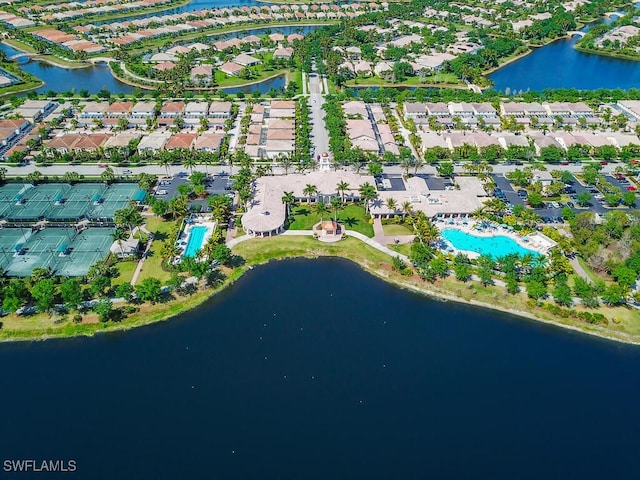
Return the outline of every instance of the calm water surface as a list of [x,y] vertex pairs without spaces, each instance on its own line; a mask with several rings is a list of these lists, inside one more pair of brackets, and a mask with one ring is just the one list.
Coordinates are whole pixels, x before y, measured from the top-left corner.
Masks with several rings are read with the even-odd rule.
[[[640,62],[580,52],[574,48],[578,37],[561,39],[543,47],[534,49],[533,52],[519,60],[507,65],[487,77],[493,81],[495,90],[506,92],[508,88],[512,92],[532,90],[539,91],[548,88],[571,88],[593,90],[601,88],[610,89],[622,88],[620,89],[638,88],[640,84]],[[586,32],[595,25],[612,23],[615,19],[606,17],[584,27],[581,31]]]
[[562,39],[543,47],[535,49],[532,53],[517,61],[512,63],[489,75],[494,84],[495,90],[504,91],[509,89],[513,92],[530,90],[538,91],[548,88],[572,88],[593,90],[601,88],[618,88],[627,89],[640,87],[640,62],[633,61],[579,52],[574,47],[575,39]]
[[[125,333],[102,335],[96,338],[0,345],[2,377],[0,444],[1,458],[76,459],[79,471],[59,478],[80,478],[343,479],[470,478],[541,479],[546,478],[631,479],[639,469],[640,415],[639,348],[617,344],[501,314],[432,300],[388,286],[344,260],[288,261],[254,269],[228,290],[200,308],[171,321]],[[31,478],[17,473],[2,478]],[[39,473],[38,478],[57,478]]]
[[[73,89],[77,92],[86,88],[91,93],[96,93],[105,87],[114,94],[121,93],[130,93],[134,92],[134,87],[121,82],[113,77],[107,65],[99,65],[86,68],[69,70],[51,65],[44,62],[30,61],[23,59],[20,66],[25,71],[45,81],[45,85],[35,91],[44,92],[51,90],[58,92],[64,92]],[[258,28],[236,33],[212,36],[211,42],[224,38],[251,35],[262,35],[266,33],[277,32],[287,35],[294,33],[300,33],[305,35],[317,28],[313,26],[298,26],[294,27]],[[228,93],[233,94],[239,92],[250,93],[257,90],[263,93],[268,93],[272,87],[278,90],[286,86],[286,80],[283,75],[269,80],[245,87],[231,87],[223,89]],[[7,45],[0,43],[0,50],[4,51],[8,57],[21,53]]]
[[[65,92],[73,89],[77,92],[85,88],[91,93],[96,93],[105,87],[112,93],[132,93],[134,88],[115,79],[111,74],[107,65],[97,66],[79,69],[66,69],[54,66],[44,62],[30,61],[23,59],[20,65],[21,69],[45,81],[44,85],[35,91],[44,92],[51,90],[58,92]],[[0,43],[0,50],[4,51],[8,57],[21,53],[9,46]]]

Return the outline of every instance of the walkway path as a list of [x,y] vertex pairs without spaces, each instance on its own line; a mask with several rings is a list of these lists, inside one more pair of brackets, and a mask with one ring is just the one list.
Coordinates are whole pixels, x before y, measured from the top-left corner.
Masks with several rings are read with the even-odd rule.
[[151,247],[151,245],[154,239],[154,235],[146,229],[146,226],[137,227],[149,236],[149,240],[143,253],[142,254],[135,271],[130,282],[132,286],[135,286],[139,275],[142,269],[144,262],[147,257],[147,254]]
[[[408,262],[410,261],[408,257],[392,250],[372,239],[358,232],[350,230],[346,230],[345,232],[347,236],[351,236],[360,240],[370,246],[393,257],[394,256],[401,258],[403,261]],[[287,230],[280,235],[285,236],[313,236],[313,230]],[[227,243],[227,247],[231,249],[240,243],[255,238],[248,235],[244,235],[233,239]]]
[[[346,230],[345,232],[347,236],[351,236],[360,240],[366,244],[392,257],[397,257],[409,264],[411,264],[409,257],[393,250],[392,250],[381,244],[373,238],[370,238],[358,232],[350,230]],[[313,230],[288,230],[280,234],[286,236],[313,236]],[[236,245],[243,242],[255,238],[248,235],[235,238],[226,244],[231,249]],[[492,278],[492,285],[504,288],[506,288],[506,283],[498,278]],[[477,275],[473,274],[470,279],[473,281],[480,283],[480,279]],[[580,304],[581,300],[574,296],[573,301],[574,304]],[[520,288],[523,289],[524,285]]]
[[415,158],[419,159],[421,158],[411,142],[410,137],[410,132],[404,125],[403,121],[400,117],[395,107],[391,107],[391,111],[396,120],[398,127],[398,131],[403,136],[404,142],[411,151]]
[[373,222],[374,236],[374,240],[380,244],[384,246],[386,243],[385,235],[382,223],[380,218],[374,218]]
[[573,256],[573,258],[569,258],[569,261],[577,275],[578,275],[589,283],[592,283],[592,280],[584,269],[580,264],[578,260],[577,256]]

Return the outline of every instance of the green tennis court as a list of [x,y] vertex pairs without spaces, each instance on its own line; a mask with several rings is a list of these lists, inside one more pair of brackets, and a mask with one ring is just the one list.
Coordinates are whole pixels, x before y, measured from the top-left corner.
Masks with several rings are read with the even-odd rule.
[[0,263],[8,275],[23,277],[30,276],[34,268],[51,268],[58,276],[81,276],[86,274],[90,266],[98,260],[106,256],[113,241],[112,236],[114,229],[110,228],[91,228],[78,233],[72,228],[48,228],[32,233],[30,229],[9,228],[0,230]]
[[106,223],[112,223],[115,212],[127,206],[130,201],[143,199],[146,193],[140,190],[137,184],[114,184],[108,187],[101,183],[81,183],[74,185],[50,183],[36,186],[29,184],[8,184],[0,188],[0,219],[15,223],[32,223],[43,221],[66,223],[75,223],[85,218],[94,221]]

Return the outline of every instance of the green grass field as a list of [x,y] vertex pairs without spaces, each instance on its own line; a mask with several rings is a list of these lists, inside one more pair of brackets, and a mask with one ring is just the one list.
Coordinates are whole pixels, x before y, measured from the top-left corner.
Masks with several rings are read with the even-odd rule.
[[175,221],[166,221],[158,217],[148,217],[146,220],[146,227],[150,232],[154,233],[155,238],[150,249],[137,281],[139,283],[146,278],[153,277],[158,279],[162,282],[167,281],[171,276],[170,272],[166,271],[162,268],[162,260],[160,254],[163,244],[168,241],[174,241],[175,239],[169,237],[169,233],[175,224]]
[[383,230],[385,235],[391,236],[393,235],[397,236],[402,235],[412,235],[413,231],[405,226],[397,224],[390,224],[386,225],[383,225]]
[[[364,207],[356,204],[348,204],[343,209],[338,211],[337,219],[339,223],[343,223],[348,230],[353,230],[363,234],[369,237],[374,237],[373,226],[369,223],[370,217],[365,211]],[[313,225],[321,221],[321,217],[317,214],[313,205],[310,206],[303,204],[293,208],[292,215],[292,221],[290,222],[289,229],[294,230],[311,230]],[[326,220],[333,218],[333,211],[328,214],[322,218]]]
[[138,263],[137,261],[130,261],[126,260],[118,263],[116,266],[118,270],[119,274],[112,282],[115,285],[119,285],[125,283],[130,283]]

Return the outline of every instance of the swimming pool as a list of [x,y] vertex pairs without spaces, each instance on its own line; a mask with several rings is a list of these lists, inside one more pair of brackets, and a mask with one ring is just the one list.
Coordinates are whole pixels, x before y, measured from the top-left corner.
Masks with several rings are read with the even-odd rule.
[[183,256],[188,257],[194,257],[198,251],[202,248],[203,241],[208,229],[206,226],[192,226],[190,230],[188,239],[184,254]]
[[483,255],[487,255],[496,258],[500,258],[510,254],[516,254],[520,256],[531,254],[535,256],[539,256],[539,252],[522,247],[515,241],[508,237],[499,235],[490,237],[476,236],[454,228],[441,230],[441,237],[458,250],[474,252]]

